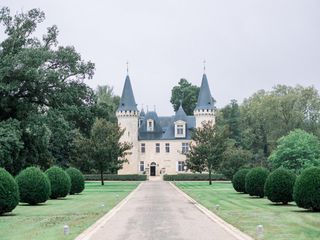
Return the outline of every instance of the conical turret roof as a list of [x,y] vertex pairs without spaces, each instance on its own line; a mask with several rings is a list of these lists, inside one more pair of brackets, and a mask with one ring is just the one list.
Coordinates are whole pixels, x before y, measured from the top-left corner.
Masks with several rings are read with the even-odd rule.
[[126,77],[124,86],[121,98],[118,109],[118,111],[138,111],[133,92],[130,79],[128,75]]
[[198,98],[197,105],[195,109],[196,110],[209,109],[214,109],[214,103],[210,90],[206,74],[203,74],[202,81]]

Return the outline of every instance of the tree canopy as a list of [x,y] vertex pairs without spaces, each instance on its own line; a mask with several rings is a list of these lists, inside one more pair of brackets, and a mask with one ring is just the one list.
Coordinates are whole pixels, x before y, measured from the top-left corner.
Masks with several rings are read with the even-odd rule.
[[190,83],[185,79],[180,79],[178,86],[174,86],[171,92],[171,97],[170,101],[173,106],[175,112],[179,109],[182,100],[182,105],[187,115],[192,115],[197,103],[197,99],[199,94],[200,88],[197,86],[193,85]]

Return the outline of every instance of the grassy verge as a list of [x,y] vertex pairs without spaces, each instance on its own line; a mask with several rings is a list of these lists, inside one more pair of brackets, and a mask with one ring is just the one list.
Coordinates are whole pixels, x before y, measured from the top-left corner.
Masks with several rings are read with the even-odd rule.
[[[81,195],[69,195],[66,199],[56,200],[49,200],[44,204],[32,206],[21,204],[10,214],[0,217],[0,240],[30,240],[40,240],[73,239],[111,209],[134,189],[138,186],[139,182],[105,182],[106,186],[101,186],[99,182],[86,182],[86,189]],[[63,227],[66,223],[70,228],[70,234],[66,236],[63,235]]]
[[[231,183],[227,182],[215,182],[210,187],[207,182],[176,182],[177,186],[193,198],[228,222],[242,231],[256,238],[256,229],[257,225],[262,224],[265,232],[263,240],[271,239],[284,240],[293,239],[297,240],[308,239],[320,239],[320,213],[315,213],[298,208],[295,204],[290,204],[286,206],[272,204],[269,200],[251,197],[245,194],[238,193],[233,190]],[[220,205],[220,209],[216,211],[216,205]]]

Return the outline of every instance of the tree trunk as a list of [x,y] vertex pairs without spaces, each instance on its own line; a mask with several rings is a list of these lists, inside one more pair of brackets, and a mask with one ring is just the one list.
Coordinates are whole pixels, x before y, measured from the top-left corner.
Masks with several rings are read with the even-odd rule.
[[209,185],[212,185],[212,176],[211,171],[212,171],[210,167],[209,170]]
[[101,185],[104,185],[104,179],[103,174],[103,170],[100,171],[101,177]]

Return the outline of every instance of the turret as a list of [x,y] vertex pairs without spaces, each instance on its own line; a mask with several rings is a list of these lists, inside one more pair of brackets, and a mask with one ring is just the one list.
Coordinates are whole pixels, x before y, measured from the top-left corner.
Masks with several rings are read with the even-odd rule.
[[194,115],[196,119],[196,128],[201,127],[203,122],[207,122],[211,121],[214,125],[215,123],[214,108],[214,101],[211,94],[206,74],[204,72],[202,79],[200,90],[196,107],[194,111]]
[[127,74],[120,102],[116,114],[118,121],[119,126],[123,129],[126,129],[120,140],[122,142],[127,142],[132,143],[132,148],[130,151],[131,154],[127,156],[129,163],[125,163],[122,169],[118,171],[119,174],[128,173],[128,172],[133,173],[137,171],[138,164],[137,160],[138,148],[138,130],[139,112],[137,108],[129,76]]

